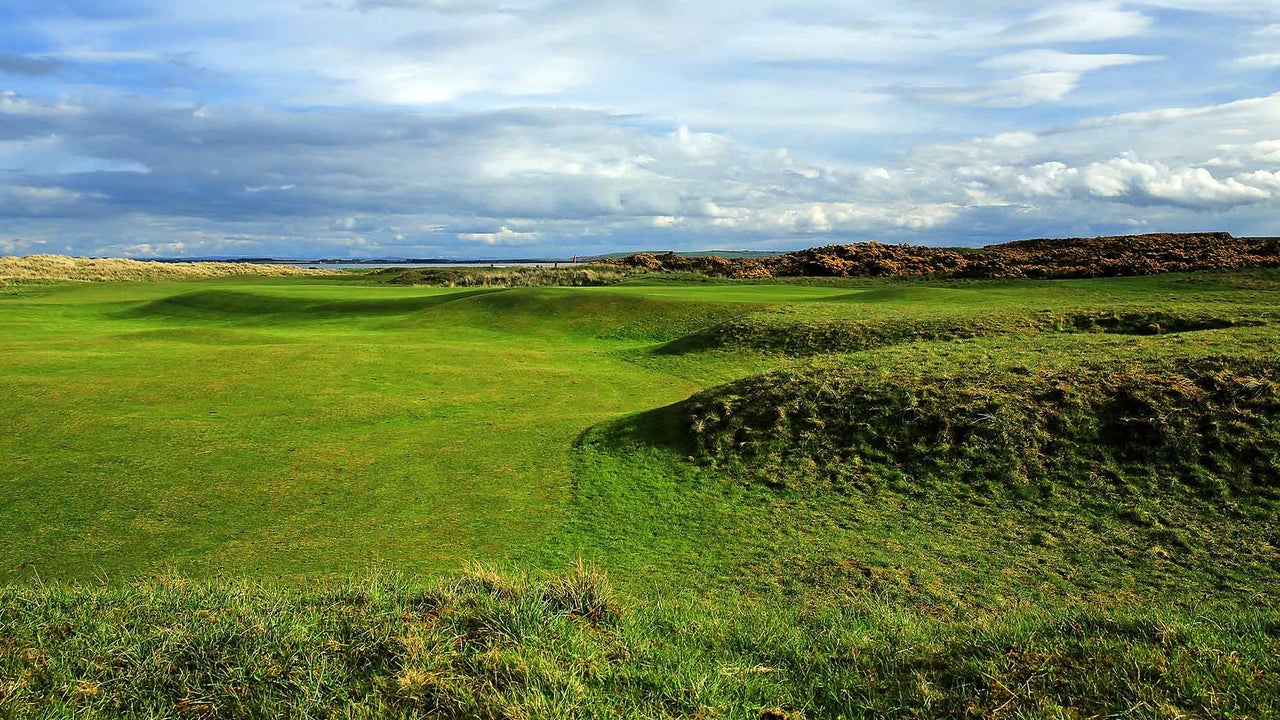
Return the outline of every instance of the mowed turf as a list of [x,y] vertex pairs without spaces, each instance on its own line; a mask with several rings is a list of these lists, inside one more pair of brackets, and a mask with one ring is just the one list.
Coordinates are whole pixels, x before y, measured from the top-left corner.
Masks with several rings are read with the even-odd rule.
[[568,498],[573,438],[595,422],[689,394],[692,386],[618,360],[586,340],[569,334],[538,340],[538,318],[527,318],[529,335],[509,326],[499,330],[432,313],[446,304],[476,299],[472,292],[295,283],[239,282],[69,285],[6,298],[0,308],[0,457],[4,458],[0,559],[9,579],[30,575],[61,578],[110,577],[167,564],[198,576],[223,571],[265,576],[331,573],[379,563],[416,568],[450,566],[465,558],[502,558],[537,539],[560,520]]
[[[762,314],[816,321],[896,322],[904,318],[1022,316],[1066,309],[1174,309],[1267,319],[1277,305],[1276,274],[1262,273],[1051,282],[916,283],[864,281],[759,284],[646,280],[599,288],[442,289],[380,286],[357,278],[243,278],[185,282],[66,284],[8,288],[0,298],[0,580],[121,578],[167,566],[200,578],[218,574],[297,579],[351,573],[373,565],[416,571],[444,570],[472,560],[549,566],[583,552],[606,566],[698,585],[786,576],[788,563],[773,550],[805,552],[805,542],[764,537],[760,530],[778,525],[778,498],[710,481],[658,436],[674,431],[670,425],[617,435],[613,422],[676,403],[709,386],[801,361],[785,355],[726,349],[666,356],[653,350],[726,320]],[[1140,340],[1109,335],[1045,336],[1032,345],[1020,341],[912,342],[897,350],[865,350],[883,363],[941,357],[972,364],[994,354],[1059,356],[1124,353],[1136,341],[1150,354],[1188,341],[1172,335]],[[1275,339],[1266,325],[1195,333],[1207,347],[1267,347]],[[842,527],[814,547],[856,553],[859,536]],[[800,536],[809,516],[787,517]],[[877,514],[876,542],[888,532]]]

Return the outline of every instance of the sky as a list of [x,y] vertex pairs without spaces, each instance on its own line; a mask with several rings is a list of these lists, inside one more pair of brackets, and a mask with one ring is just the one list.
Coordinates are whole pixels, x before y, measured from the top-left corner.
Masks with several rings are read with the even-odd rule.
[[134,257],[558,257],[640,249],[787,249],[855,241],[972,246],[1023,238],[1214,230],[1280,236],[1280,0],[1161,0],[1076,2],[749,0],[0,0],[0,254],[50,253]]

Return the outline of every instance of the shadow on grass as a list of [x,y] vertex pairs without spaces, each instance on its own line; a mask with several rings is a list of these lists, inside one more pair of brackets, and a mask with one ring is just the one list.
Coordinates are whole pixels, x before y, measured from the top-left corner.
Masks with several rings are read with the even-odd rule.
[[327,301],[224,290],[208,290],[182,294],[143,303],[116,315],[125,318],[151,318],[156,317],[222,321],[262,320],[276,322],[340,319],[346,317],[383,317],[409,314],[478,295],[503,291],[499,287],[424,296],[340,301]]
[[694,447],[686,429],[688,414],[687,399],[672,404],[607,421],[587,428],[578,435],[573,444],[576,451],[589,444],[618,451],[638,446],[659,448],[679,452],[682,456],[693,453]]

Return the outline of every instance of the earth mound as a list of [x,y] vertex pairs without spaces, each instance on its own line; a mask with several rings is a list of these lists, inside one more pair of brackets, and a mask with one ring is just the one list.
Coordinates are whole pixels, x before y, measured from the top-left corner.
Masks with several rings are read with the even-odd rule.
[[1108,311],[1046,312],[1024,315],[994,315],[970,317],[858,319],[847,318],[799,320],[784,314],[760,313],[732,318],[661,345],[654,352],[661,355],[680,355],[695,352],[723,349],[797,356],[865,351],[874,348],[920,341],[949,341],[985,337],[1055,332],[1064,333],[1099,333],[1147,336],[1267,324],[1269,318],[1192,312],[1176,312],[1142,309]]
[[696,458],[744,476],[786,486],[822,484],[842,489],[873,488],[886,483],[903,483],[918,488],[958,481],[974,489],[1049,496],[1058,485],[1089,485],[1091,490],[1156,484],[1163,490],[1175,485],[1215,497],[1277,498],[1280,481],[1280,361],[1220,356],[1157,365],[1149,361],[1110,361],[1057,370],[975,370],[964,374],[931,375],[918,369],[894,374],[841,366],[781,370],[740,380],[691,397],[682,409]]

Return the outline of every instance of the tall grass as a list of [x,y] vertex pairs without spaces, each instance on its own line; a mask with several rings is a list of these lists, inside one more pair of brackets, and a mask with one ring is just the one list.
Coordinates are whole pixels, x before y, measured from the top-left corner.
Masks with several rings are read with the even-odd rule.
[[1035,611],[937,622],[893,607],[871,605],[796,608],[729,602],[713,605],[677,598],[658,603],[619,603],[599,572],[579,566],[562,575],[538,577],[482,569],[428,583],[382,574],[339,585],[289,590],[236,582],[206,583],[166,575],[123,587],[50,585],[0,590],[0,717],[354,717],[567,718],[1083,717],[1135,713],[1143,717],[1271,717],[1280,710],[1280,618],[1273,609],[1209,617],[1173,610]]
[[115,258],[89,258],[52,255],[0,256],[0,284],[31,281],[80,281],[84,282],[192,279],[250,275],[276,276],[295,275],[321,275],[334,274],[329,270],[318,270],[279,264],[264,264],[241,262],[169,262],[143,261]]

